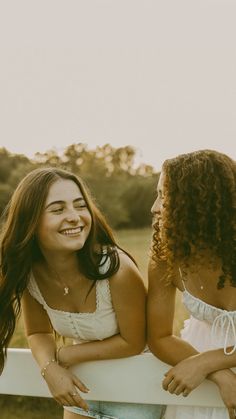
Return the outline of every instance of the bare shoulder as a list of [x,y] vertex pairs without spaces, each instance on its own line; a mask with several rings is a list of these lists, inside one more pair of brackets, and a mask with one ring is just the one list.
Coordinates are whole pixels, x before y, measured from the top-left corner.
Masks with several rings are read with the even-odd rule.
[[133,290],[138,289],[143,289],[145,293],[144,281],[142,276],[138,268],[129,256],[123,251],[119,250],[120,267],[116,274],[112,276],[110,280],[110,284],[111,290],[115,292],[124,290],[133,289]]
[[157,262],[152,259],[149,260],[148,271],[148,284],[149,294],[152,293],[156,293],[156,295],[158,295],[163,292],[165,294],[169,291],[167,290],[172,290],[177,288],[176,282],[177,282],[178,275],[178,271],[174,268],[172,276],[167,279],[167,263],[164,261],[157,261]]

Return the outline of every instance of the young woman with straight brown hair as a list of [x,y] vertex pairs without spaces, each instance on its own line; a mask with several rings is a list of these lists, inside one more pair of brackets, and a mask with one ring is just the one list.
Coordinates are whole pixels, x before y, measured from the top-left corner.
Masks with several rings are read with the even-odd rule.
[[[29,345],[52,395],[64,408],[64,419],[75,419],[87,417],[101,419],[105,418],[124,419],[157,419],[161,410],[158,406],[135,404],[84,401],[79,391],[87,393],[88,389],[67,367],[86,361],[127,357],[140,353],[145,345],[145,290],[142,278],[131,256],[118,246],[108,225],[91,198],[82,181],[71,173],[57,168],[43,168],[34,170],[25,177],[14,192],[5,214],[1,242],[0,303],[0,366],[2,371],[4,366],[6,351],[15,328],[16,319],[22,306],[26,333]],[[58,334],[73,339],[74,343],[57,348],[54,331]]]

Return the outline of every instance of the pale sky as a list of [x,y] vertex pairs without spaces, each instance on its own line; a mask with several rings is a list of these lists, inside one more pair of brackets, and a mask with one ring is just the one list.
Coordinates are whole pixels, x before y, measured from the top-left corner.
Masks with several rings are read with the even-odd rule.
[[0,0],[0,147],[4,146],[10,151],[32,156],[36,152],[56,148],[60,150],[73,143],[86,142],[90,148],[108,143],[115,147],[130,145],[136,148],[140,161],[152,165],[159,170],[163,161],[178,154],[204,148],[218,149],[236,159],[236,26],[236,0],[230,0],[29,0]]

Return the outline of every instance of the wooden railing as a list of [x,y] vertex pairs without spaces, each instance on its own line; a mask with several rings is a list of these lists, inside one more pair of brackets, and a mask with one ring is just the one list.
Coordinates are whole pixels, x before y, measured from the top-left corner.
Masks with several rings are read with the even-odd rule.
[[[90,389],[90,393],[87,395],[83,394],[83,397],[91,400],[104,400],[117,402],[131,402],[157,404],[169,404],[222,407],[223,403],[219,395],[217,387],[212,383],[206,380],[186,398],[179,396],[172,395],[162,389],[161,384],[164,374],[170,367],[158,360],[151,353],[146,353],[136,356],[122,359],[86,362],[72,368],[78,376]],[[6,366],[0,380],[0,394],[51,397],[46,384],[40,373],[37,365],[28,349],[9,349]]]

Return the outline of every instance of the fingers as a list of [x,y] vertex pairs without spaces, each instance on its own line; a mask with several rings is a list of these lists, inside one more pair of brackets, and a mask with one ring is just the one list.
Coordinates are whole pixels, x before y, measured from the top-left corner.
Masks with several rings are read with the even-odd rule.
[[163,389],[167,391],[172,394],[179,395],[182,393],[183,397],[187,397],[190,393],[191,392],[191,388],[186,387],[186,384],[182,384],[176,381],[173,377],[169,376],[168,376],[163,380],[162,385]]
[[175,395],[179,395],[182,394],[185,398],[189,393],[189,391],[182,385],[178,385],[180,386],[177,386],[174,392]]
[[176,391],[178,387],[178,385],[173,379],[168,386],[167,389],[167,390],[169,393],[174,394]]
[[229,419],[236,419],[236,408],[229,408],[228,411],[229,415]]
[[184,389],[185,387],[186,386],[182,384],[175,380],[173,376],[169,375],[170,376],[166,375],[168,376],[163,380],[162,385],[163,389],[167,391],[172,394],[180,394]]
[[164,390],[169,391],[168,386],[169,388],[169,386],[173,380],[173,376],[167,372],[165,375],[166,375],[165,379],[162,382],[162,386]]
[[183,397],[187,397],[190,393],[191,391],[188,389],[186,387],[183,391]]
[[173,368],[170,369],[166,372],[164,374],[165,378],[168,374],[170,374]]
[[63,406],[77,406],[87,411],[89,410],[89,408],[86,402],[80,395],[76,388],[73,391],[73,392],[68,393],[65,395],[54,397],[59,404]]
[[187,385],[186,381],[184,382],[183,380],[177,379],[177,378],[174,373],[173,368],[169,369],[164,375],[165,377],[163,381],[162,380],[162,385],[163,389],[167,391],[171,394],[174,394],[178,395],[182,394],[184,396],[182,397],[187,397],[191,392],[193,389],[191,386]]
[[72,400],[73,398],[73,403],[70,405],[74,405],[78,406],[87,411],[89,410],[88,404],[86,402],[80,395],[78,391],[75,390],[72,394],[71,392]]
[[190,394],[191,390],[183,384],[179,384],[173,381],[169,384],[167,391],[172,394],[178,395],[182,394],[184,396],[182,397],[186,397]]
[[74,401],[74,397],[72,397],[72,396],[69,392],[69,394],[64,397],[63,396],[63,401],[62,405],[65,406],[74,406],[76,405],[77,407],[77,403]]
[[85,393],[88,393],[90,391],[82,381],[80,380],[74,375],[73,377],[73,381],[76,387],[80,389],[79,390]]

